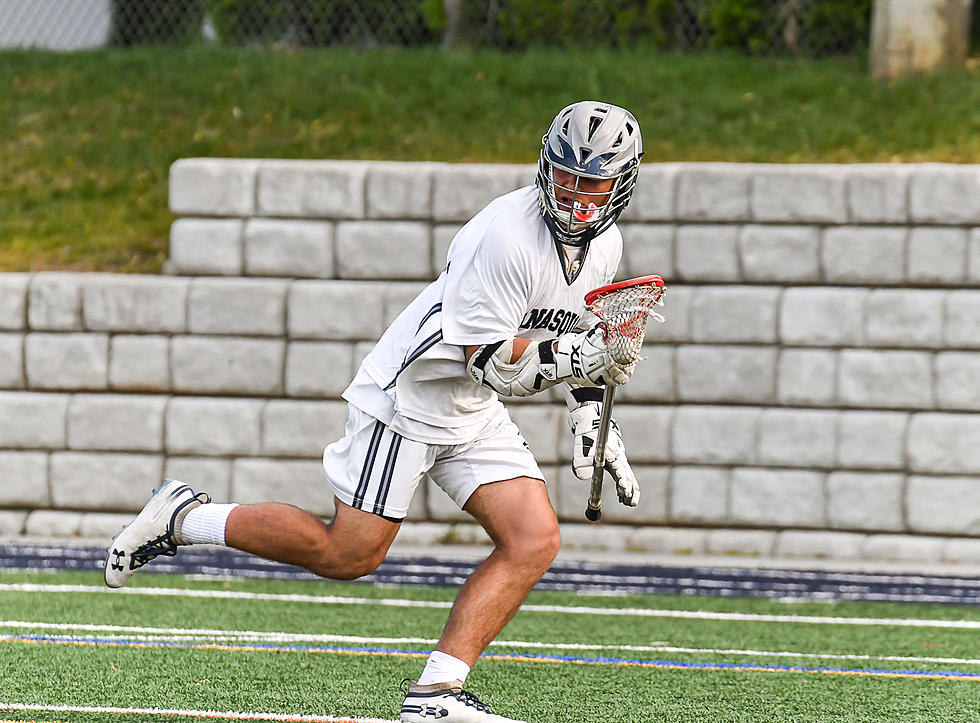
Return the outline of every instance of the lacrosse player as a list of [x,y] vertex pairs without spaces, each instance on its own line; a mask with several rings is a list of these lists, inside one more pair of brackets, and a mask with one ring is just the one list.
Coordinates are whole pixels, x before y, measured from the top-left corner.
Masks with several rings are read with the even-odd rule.
[[[373,572],[385,557],[420,481],[427,475],[484,527],[495,547],[460,590],[440,640],[416,682],[405,681],[401,722],[516,723],[496,714],[462,686],[473,664],[514,614],[557,555],[561,536],[541,471],[499,397],[526,397],[562,383],[567,397],[575,442],[573,468],[579,478],[590,479],[603,385],[626,384],[634,366],[616,363],[607,351],[599,322],[584,309],[585,292],[612,282],[622,255],[622,237],[615,223],[630,201],[643,151],[639,126],[631,112],[605,102],[581,101],[562,109],[543,138],[536,183],[495,199],[460,230],[450,246],[446,269],[403,311],[364,360],[343,397],[350,403],[345,436],[325,449],[322,463],[336,499],[336,517],[328,524],[296,507],[275,503],[252,505],[218,504],[179,481],[168,480],[108,548],[104,579],[109,587],[121,587],[147,561],[188,544],[220,544],[304,568],[330,579],[354,579]],[[624,504],[635,507],[640,495],[617,426],[611,425],[605,458]]]

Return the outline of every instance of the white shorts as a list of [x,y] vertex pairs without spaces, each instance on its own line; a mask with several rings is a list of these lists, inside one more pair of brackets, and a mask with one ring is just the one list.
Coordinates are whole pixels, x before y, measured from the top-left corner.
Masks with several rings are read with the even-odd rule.
[[397,521],[405,518],[418,484],[427,474],[462,508],[473,492],[481,485],[523,476],[545,480],[518,427],[503,410],[483,431],[477,439],[461,445],[439,445],[410,440],[392,431],[382,422],[349,404],[345,437],[325,448],[322,464],[335,495],[346,504]]

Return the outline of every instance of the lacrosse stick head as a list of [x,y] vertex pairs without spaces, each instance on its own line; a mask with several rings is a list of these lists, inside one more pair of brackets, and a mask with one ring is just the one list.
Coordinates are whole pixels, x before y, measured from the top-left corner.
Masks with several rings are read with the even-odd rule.
[[639,359],[648,321],[652,317],[662,322],[664,318],[655,311],[655,307],[664,305],[662,299],[667,289],[663,280],[659,275],[650,275],[618,282],[594,289],[585,296],[586,307],[605,324],[607,347],[613,359],[619,364],[631,364]]

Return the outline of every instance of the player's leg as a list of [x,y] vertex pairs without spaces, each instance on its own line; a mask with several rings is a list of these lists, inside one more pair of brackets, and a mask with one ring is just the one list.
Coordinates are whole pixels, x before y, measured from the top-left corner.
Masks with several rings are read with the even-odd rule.
[[104,576],[109,587],[122,587],[141,566],[158,555],[174,555],[179,545],[206,544],[230,546],[277,561],[303,566],[318,574],[339,579],[353,579],[373,571],[383,559],[400,526],[431,453],[427,445],[409,442],[394,434],[384,424],[351,407],[345,437],[327,448],[324,455],[324,468],[336,498],[336,515],[329,525],[298,507],[276,503],[254,505],[210,504],[210,498],[179,481],[167,480],[135,519],[113,541],[108,550]]
[[464,507],[484,527],[494,544],[494,551],[473,573],[460,591],[436,650],[444,652],[472,666],[483,651],[512,617],[533,587],[549,568],[559,550],[560,538],[558,523],[544,484],[541,480],[523,477],[481,486],[471,496]]

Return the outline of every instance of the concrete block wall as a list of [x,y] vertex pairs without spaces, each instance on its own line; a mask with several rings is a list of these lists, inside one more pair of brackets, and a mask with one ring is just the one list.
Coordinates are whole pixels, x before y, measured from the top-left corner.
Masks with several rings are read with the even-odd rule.
[[[646,164],[622,227],[627,246],[621,277],[660,272],[668,282],[664,324],[649,329],[644,361],[618,397],[616,414],[644,492],[639,509],[627,510],[609,501],[603,528],[569,526],[565,541],[667,551],[963,559],[980,560],[980,255],[980,167],[939,165],[852,165]],[[340,397],[357,364],[395,315],[442,267],[455,230],[493,197],[533,181],[534,166],[212,159],[183,159],[171,170],[171,275],[158,277],[58,273],[0,274],[0,528],[36,529],[60,509],[71,535],[113,524],[140,505],[162,474],[186,478],[223,500],[284,499],[329,516],[332,502],[317,461],[325,444],[342,435],[345,406]],[[563,405],[553,392],[511,408],[546,472],[557,511],[568,522],[579,522],[587,489],[567,469],[571,453]],[[438,488],[429,485],[418,497],[410,519],[443,523],[467,520]]]

